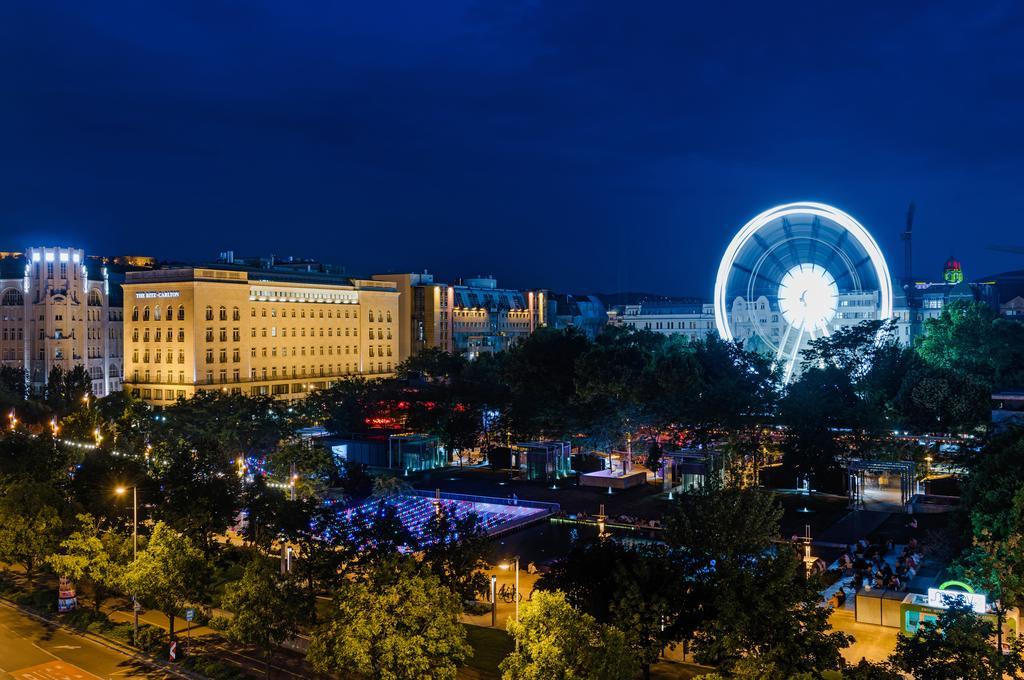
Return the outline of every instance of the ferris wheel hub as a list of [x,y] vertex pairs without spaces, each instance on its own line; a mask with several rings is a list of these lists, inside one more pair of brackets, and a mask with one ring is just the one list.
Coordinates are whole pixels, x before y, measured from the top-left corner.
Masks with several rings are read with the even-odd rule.
[[800,264],[791,268],[783,277],[780,283],[778,295],[778,304],[784,319],[794,328],[811,330],[816,329],[825,329],[834,318],[837,310],[839,290],[834,278],[825,268],[815,264]]

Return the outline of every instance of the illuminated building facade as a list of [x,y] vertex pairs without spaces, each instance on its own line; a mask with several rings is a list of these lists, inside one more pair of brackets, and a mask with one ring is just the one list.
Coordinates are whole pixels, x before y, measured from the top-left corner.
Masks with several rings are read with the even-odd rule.
[[420,274],[382,274],[373,276],[375,280],[392,282],[401,293],[400,313],[404,324],[399,352],[403,360],[428,347],[435,347],[474,358],[480,354],[506,350],[548,322],[548,293],[544,290],[522,291],[498,288],[496,280],[489,277],[465,279],[456,284],[435,283],[433,275],[426,272]]
[[994,281],[970,282],[965,280],[961,262],[951,256],[945,264],[941,281],[917,281],[905,288],[895,308],[901,339],[910,344],[920,335],[925,332],[925,324],[928,319],[938,318],[946,306],[957,300],[982,302],[1000,310],[998,284]]
[[222,264],[128,273],[125,288],[125,388],[147,401],[161,406],[203,390],[220,390],[249,395],[270,395],[284,399],[296,399],[350,376],[383,377],[391,375],[399,359],[399,293],[391,282],[341,278],[321,274],[255,270]]
[[36,394],[43,393],[51,368],[58,366],[68,372],[80,364],[85,367],[91,378],[93,395],[104,396],[121,389],[123,348],[122,335],[122,304],[119,286],[111,284],[107,268],[87,260],[82,249],[62,247],[34,247],[20,253],[7,253],[0,261],[0,357],[4,365],[26,370],[29,389]]

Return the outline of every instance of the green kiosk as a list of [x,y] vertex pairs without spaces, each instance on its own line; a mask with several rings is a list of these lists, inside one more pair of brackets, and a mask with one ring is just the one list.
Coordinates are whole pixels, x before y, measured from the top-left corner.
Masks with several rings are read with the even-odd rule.
[[[914,635],[923,623],[937,620],[940,613],[945,609],[950,598],[964,601],[979,615],[995,624],[996,616],[989,609],[985,594],[976,592],[969,584],[954,579],[943,583],[937,588],[929,588],[926,594],[874,589],[858,591],[855,602],[857,622],[897,628],[906,635]],[[1017,634],[1019,629],[1019,611],[1011,607],[1004,620],[1004,637]]]

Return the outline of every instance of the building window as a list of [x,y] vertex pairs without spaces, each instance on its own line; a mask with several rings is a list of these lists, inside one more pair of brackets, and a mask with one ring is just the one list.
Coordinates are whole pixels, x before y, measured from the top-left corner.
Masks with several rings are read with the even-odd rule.
[[213,311],[212,306],[207,306],[205,310],[205,316],[206,320],[211,321],[213,320]]
[[236,321],[240,320],[240,312],[238,307],[233,307],[232,314],[232,318],[235,322]]
[[143,321],[149,321],[150,319],[150,309],[147,305],[143,309]]

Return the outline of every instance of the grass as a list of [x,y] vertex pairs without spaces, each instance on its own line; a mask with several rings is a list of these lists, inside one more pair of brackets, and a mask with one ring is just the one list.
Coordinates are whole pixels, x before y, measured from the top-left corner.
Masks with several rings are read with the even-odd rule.
[[[493,628],[470,625],[465,625],[468,641],[473,649],[473,656],[465,667],[459,669],[459,680],[496,680],[500,678],[499,664],[514,648],[513,640],[502,630]],[[656,680],[688,680],[710,671],[706,668],[686,663],[663,661],[652,666],[651,677]]]
[[479,626],[464,624],[467,634],[467,641],[473,649],[473,655],[466,667],[460,668],[459,675],[460,680],[496,680],[500,677],[499,664],[513,649],[513,641],[504,630]]

